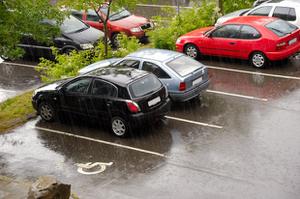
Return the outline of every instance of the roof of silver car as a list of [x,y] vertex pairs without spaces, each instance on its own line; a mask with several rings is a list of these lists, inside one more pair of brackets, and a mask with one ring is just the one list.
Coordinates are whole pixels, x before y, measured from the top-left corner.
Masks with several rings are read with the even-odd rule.
[[129,54],[127,57],[136,57],[140,58],[149,59],[157,61],[164,62],[174,57],[177,57],[183,54],[175,51],[174,51],[159,49],[155,49],[149,48],[147,49],[142,49],[133,53]]

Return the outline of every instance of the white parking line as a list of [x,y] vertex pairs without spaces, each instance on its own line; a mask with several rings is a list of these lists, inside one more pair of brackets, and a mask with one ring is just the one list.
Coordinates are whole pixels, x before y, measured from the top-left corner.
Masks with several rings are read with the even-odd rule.
[[259,98],[257,97],[244,95],[231,93],[224,92],[212,90],[206,90],[206,92],[211,93],[217,94],[230,96],[242,98],[253,100],[256,100],[266,102],[269,100],[265,98]]
[[1,63],[3,64],[17,66],[27,67],[31,68],[35,68],[37,66],[33,65],[23,64],[18,63],[6,62]]
[[202,126],[216,128],[221,129],[224,127],[222,126],[221,126],[210,124],[199,122],[185,119],[169,116],[165,116],[165,118],[174,120],[188,123],[193,124],[199,125]]
[[220,67],[214,66],[207,66],[208,68],[213,69],[227,71],[241,73],[248,74],[261,75],[263,76],[274,77],[288,79],[300,80],[300,77],[290,76],[275,74],[266,73],[250,71],[245,70],[233,69]]
[[16,91],[10,90],[2,89],[0,87],[0,92],[14,93],[18,92]]
[[34,128],[38,130],[46,131],[49,132],[64,135],[72,137],[74,137],[90,141],[92,141],[104,144],[118,147],[122,148],[136,151],[153,155],[166,158],[164,157],[167,157],[163,154],[151,151],[138,148],[128,146],[111,142],[106,141],[92,138],[78,135],[73,134],[61,131],[49,129],[48,128],[44,128],[35,126]]

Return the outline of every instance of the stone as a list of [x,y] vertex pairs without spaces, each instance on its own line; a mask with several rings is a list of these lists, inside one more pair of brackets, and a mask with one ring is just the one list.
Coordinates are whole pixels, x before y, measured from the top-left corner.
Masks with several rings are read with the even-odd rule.
[[65,184],[62,183],[52,176],[40,176],[37,181],[32,184],[29,190],[27,199],[69,199],[71,194],[71,185]]

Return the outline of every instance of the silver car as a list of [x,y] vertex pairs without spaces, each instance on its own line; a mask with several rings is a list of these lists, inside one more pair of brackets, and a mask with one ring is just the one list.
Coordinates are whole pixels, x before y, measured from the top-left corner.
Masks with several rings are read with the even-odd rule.
[[[207,67],[191,58],[181,53],[173,51],[168,50],[154,49],[143,49],[130,54],[112,65],[114,67],[130,67],[138,69],[145,70],[154,74],[161,80],[163,84],[167,86],[170,98],[174,101],[186,101],[199,96],[201,92],[207,89],[209,85],[209,80]],[[95,67],[92,68],[96,69]]]

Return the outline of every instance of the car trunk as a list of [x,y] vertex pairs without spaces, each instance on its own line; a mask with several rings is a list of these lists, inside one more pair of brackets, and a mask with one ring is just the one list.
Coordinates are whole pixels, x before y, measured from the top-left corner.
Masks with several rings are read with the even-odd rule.
[[290,48],[291,48],[295,45],[300,42],[300,31],[298,28],[298,30],[281,38],[280,39],[277,43],[276,46],[276,50],[281,51],[279,50],[284,50]]
[[208,78],[208,76],[205,70],[207,70],[204,67],[202,68],[200,68],[192,72],[184,78],[183,82],[185,82],[186,86],[186,90],[190,90],[196,87],[203,82],[205,82]]

